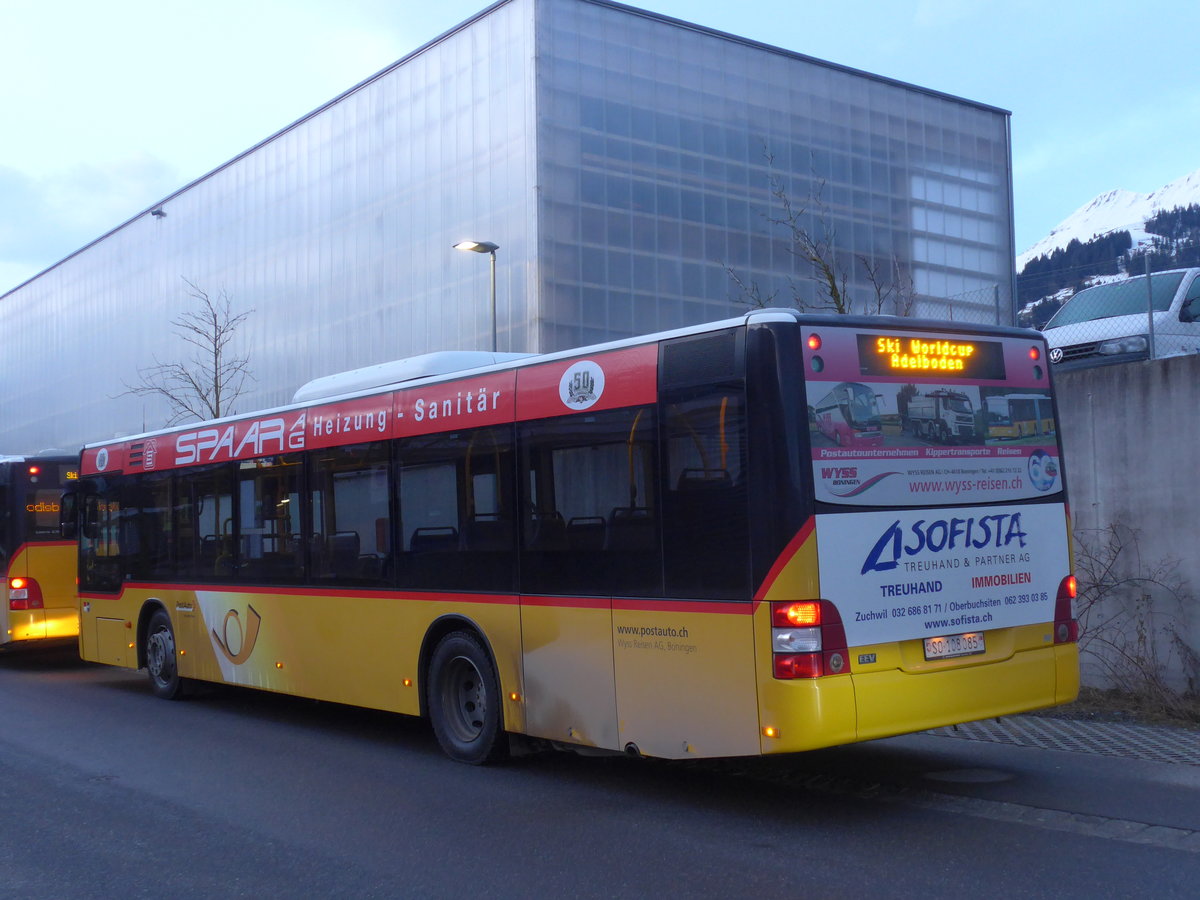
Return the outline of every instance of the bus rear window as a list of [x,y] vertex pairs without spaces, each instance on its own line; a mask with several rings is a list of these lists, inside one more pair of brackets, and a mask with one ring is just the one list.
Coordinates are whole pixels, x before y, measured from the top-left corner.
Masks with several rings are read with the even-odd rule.
[[981,340],[967,335],[852,329],[823,325],[805,333],[806,392],[813,472],[817,500],[855,506],[925,506],[1012,501],[1045,497],[1063,490],[1056,425],[1042,339],[1001,336]]
[[17,511],[24,516],[22,532],[27,540],[45,541],[57,539],[60,527],[59,516],[62,493],[77,476],[77,467],[53,462],[35,461],[22,467],[18,501],[22,508]]

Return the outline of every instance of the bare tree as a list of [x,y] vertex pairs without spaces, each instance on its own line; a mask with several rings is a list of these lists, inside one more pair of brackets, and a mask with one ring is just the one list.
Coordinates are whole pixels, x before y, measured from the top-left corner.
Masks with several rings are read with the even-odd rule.
[[[770,179],[770,192],[782,211],[777,215],[764,214],[765,221],[784,230],[789,239],[788,251],[804,263],[817,287],[817,302],[807,302],[795,281],[789,275],[790,304],[803,311],[877,314],[888,313],[905,316],[910,314],[916,295],[912,280],[901,273],[899,260],[893,257],[888,275],[879,261],[860,254],[856,258],[873,290],[874,297],[856,306],[848,290],[849,272],[838,260],[837,235],[827,204],[823,200],[824,181],[818,180],[815,188],[804,203],[798,204],[793,200],[779,176],[772,171]],[[725,265],[727,273],[739,290],[739,301],[759,309],[774,304],[780,290],[764,294],[756,281],[746,282],[731,266]],[[764,149],[764,155],[773,169],[774,157]]]
[[162,362],[155,356],[153,365],[138,369],[138,382],[133,385],[127,384],[125,394],[160,397],[167,401],[170,411],[166,424],[170,425],[192,418],[202,420],[230,415],[234,412],[234,402],[242,393],[248,378],[252,380],[248,357],[235,355],[230,346],[235,333],[253,310],[233,313],[231,298],[223,289],[215,298],[185,278],[191,296],[197,307],[181,314],[171,322],[176,335],[193,348],[188,359],[181,362]]

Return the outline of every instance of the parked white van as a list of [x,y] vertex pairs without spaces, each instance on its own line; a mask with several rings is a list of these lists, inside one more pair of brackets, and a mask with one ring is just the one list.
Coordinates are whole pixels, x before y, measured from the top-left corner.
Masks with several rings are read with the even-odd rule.
[[1149,292],[1145,275],[1094,286],[1077,293],[1060,308],[1043,329],[1049,345],[1049,358],[1057,371],[1200,352],[1200,268],[1186,268],[1150,274]]

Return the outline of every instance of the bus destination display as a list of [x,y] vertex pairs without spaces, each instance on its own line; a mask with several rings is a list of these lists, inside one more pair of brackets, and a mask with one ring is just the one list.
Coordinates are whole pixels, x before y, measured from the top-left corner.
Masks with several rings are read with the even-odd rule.
[[983,380],[1001,380],[1005,378],[1003,346],[998,342],[954,338],[940,339],[907,335],[857,334],[861,375],[902,375],[923,373]]

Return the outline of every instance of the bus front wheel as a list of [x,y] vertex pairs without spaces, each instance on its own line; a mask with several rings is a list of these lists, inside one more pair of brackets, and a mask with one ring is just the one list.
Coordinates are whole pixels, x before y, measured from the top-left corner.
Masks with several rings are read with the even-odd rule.
[[158,697],[169,700],[180,699],[183,691],[183,681],[178,672],[175,640],[169,616],[165,610],[159,609],[151,616],[147,629],[145,652],[146,666],[152,692]]
[[502,729],[499,684],[490,656],[476,635],[465,631],[455,631],[439,640],[430,661],[428,676],[428,709],[434,732],[443,751],[454,760],[474,765],[479,765],[497,761],[507,755],[507,739]]

